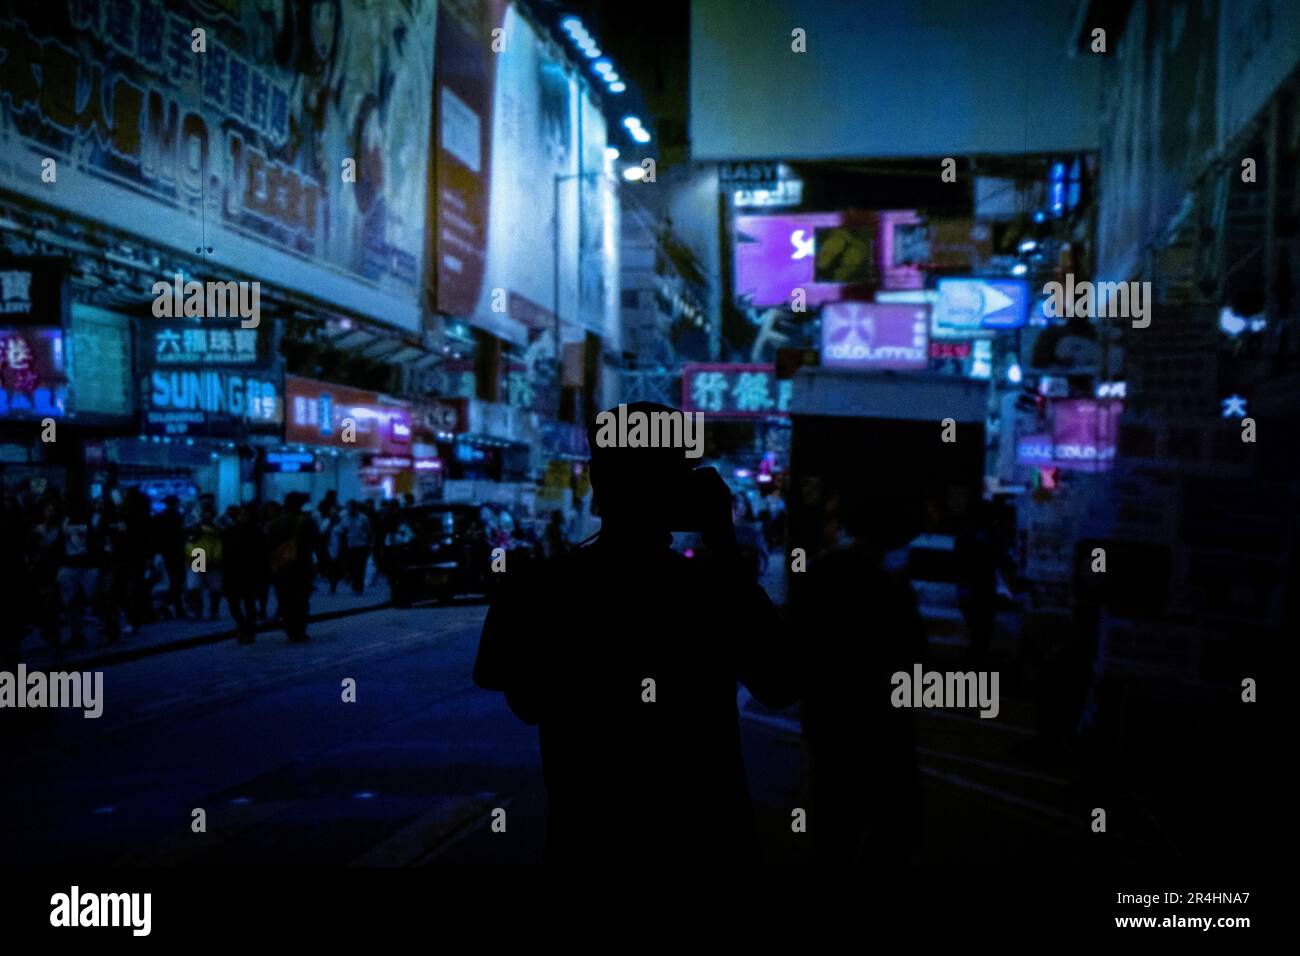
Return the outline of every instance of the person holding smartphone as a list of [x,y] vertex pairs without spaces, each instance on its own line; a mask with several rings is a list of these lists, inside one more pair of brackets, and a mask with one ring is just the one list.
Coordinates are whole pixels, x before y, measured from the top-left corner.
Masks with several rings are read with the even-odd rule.
[[[559,559],[507,575],[484,623],[474,674],[478,686],[503,693],[515,716],[537,727],[549,803],[546,848],[547,864],[754,863],[759,855],[740,743],[736,682],[769,707],[785,707],[797,700],[792,664],[779,616],[741,557],[732,520],[732,494],[715,468],[697,468],[682,448],[600,447],[594,423],[587,429],[591,453],[590,476],[601,525],[594,539]],[[690,560],[671,548],[673,531],[699,531],[710,560]],[[627,411],[676,412],[661,405],[637,403]]]

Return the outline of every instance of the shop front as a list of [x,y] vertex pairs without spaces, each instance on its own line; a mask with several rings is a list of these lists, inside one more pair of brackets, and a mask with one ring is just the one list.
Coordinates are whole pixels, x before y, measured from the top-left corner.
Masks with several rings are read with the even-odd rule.
[[156,501],[166,488],[183,487],[214,495],[219,509],[256,498],[254,463],[267,447],[278,442],[284,419],[283,376],[271,347],[271,322],[260,330],[243,329],[237,321],[204,320],[150,323],[140,338],[139,367],[145,371],[140,383],[141,438],[117,443],[119,479],[124,486],[134,484]]
[[[286,377],[286,406],[284,443],[275,450],[281,456],[303,456],[293,468],[293,458],[283,457],[276,466],[262,468],[263,496],[281,498],[290,491],[301,491],[317,502],[332,490],[340,501],[393,498],[416,493],[416,441],[409,404],[376,392],[291,375]],[[272,462],[268,450],[266,463]]]

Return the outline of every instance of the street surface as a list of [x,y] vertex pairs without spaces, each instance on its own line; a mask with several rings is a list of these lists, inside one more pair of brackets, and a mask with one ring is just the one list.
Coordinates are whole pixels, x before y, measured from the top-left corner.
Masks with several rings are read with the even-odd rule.
[[[103,717],[88,721],[77,711],[24,711],[21,731],[0,741],[0,759],[11,772],[0,794],[0,864],[450,865],[539,863],[546,804],[534,729],[517,723],[500,695],[479,690],[469,680],[486,606],[461,602],[455,606],[375,610],[313,624],[309,644],[288,645],[282,632],[263,633],[252,647],[226,640],[105,666]],[[1071,807],[1067,770],[1025,758],[1033,743],[1028,706],[1004,685],[1001,716],[996,721],[950,712],[923,712],[921,746],[926,823],[912,862],[955,866],[1081,862],[1081,828]],[[806,837],[790,832],[791,809],[805,804],[797,711],[768,712],[740,690],[745,756],[767,857],[773,863],[800,865],[808,860]],[[933,651],[953,650],[950,619],[931,619]],[[490,830],[492,809],[507,810],[506,833]],[[206,812],[206,833],[190,828],[195,808]],[[343,681],[356,680],[356,702],[343,702]]]

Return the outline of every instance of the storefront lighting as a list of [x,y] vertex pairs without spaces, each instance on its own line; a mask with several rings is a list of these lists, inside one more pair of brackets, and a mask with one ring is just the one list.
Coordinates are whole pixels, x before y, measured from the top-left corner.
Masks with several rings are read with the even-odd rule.
[[1022,380],[1023,376],[1021,367],[1018,362],[1014,362],[1008,367],[1007,374],[1007,379],[1010,384],[1019,384]]
[[1037,243],[1033,240],[1025,240],[1019,244],[1019,250],[1022,254],[1032,252],[1037,248]]

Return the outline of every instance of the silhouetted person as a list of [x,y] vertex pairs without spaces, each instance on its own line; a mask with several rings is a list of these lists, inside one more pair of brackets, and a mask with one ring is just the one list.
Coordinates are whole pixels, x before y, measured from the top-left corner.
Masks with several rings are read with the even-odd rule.
[[954,537],[954,550],[957,569],[959,606],[968,630],[970,642],[968,655],[971,666],[980,667],[986,665],[996,625],[997,593],[997,575],[1000,570],[1009,582],[1015,583],[1017,575],[1015,564],[999,538],[992,507],[987,502],[976,500]]
[[185,557],[185,519],[179,507],[179,499],[172,494],[164,498],[164,509],[153,518],[154,551],[162,556],[169,582],[168,603],[172,606],[177,617],[184,618],[189,616],[183,601],[187,564]]
[[267,533],[272,578],[275,586],[279,613],[289,642],[307,641],[306,629],[313,575],[313,559],[316,541],[316,526],[310,515],[304,514],[302,509],[307,496],[297,492],[290,492],[285,498],[284,513],[272,521]]
[[811,560],[789,609],[803,648],[803,697],[801,711],[804,738],[810,760],[811,792],[808,832],[819,864],[877,866],[890,869],[907,865],[912,848],[920,842],[920,800],[916,761],[916,711],[892,707],[893,674],[924,662],[925,635],[910,582],[883,564],[887,550],[904,545],[915,533],[908,506],[898,501],[864,519],[859,505],[832,491],[825,502],[822,547]]
[[347,578],[354,594],[362,594],[365,586],[365,575],[373,544],[373,536],[370,520],[361,510],[359,502],[353,500],[348,503],[347,515],[340,522],[337,531],[340,538],[340,551]]
[[257,615],[257,598],[263,589],[269,563],[266,540],[259,526],[254,506],[246,503],[237,511],[233,525],[223,531],[223,555],[225,559],[225,569],[222,580],[225,596],[235,622],[240,643],[252,643],[255,638]]
[[36,616],[37,602],[33,600],[32,581],[28,573],[25,524],[18,502],[13,496],[5,495],[0,510],[0,539],[4,544],[0,549],[0,601],[7,612],[0,616],[0,671],[14,672],[19,659],[19,650],[29,624]]
[[[591,478],[603,525],[592,544],[523,572],[508,571],[485,622],[474,673],[478,686],[504,692],[510,708],[524,723],[537,724],[549,801],[546,860],[558,864],[753,863],[757,847],[740,746],[737,706],[737,679],[761,702],[778,708],[794,701],[779,619],[768,597],[747,573],[735,543],[729,490],[713,468],[693,473],[682,449],[606,448],[597,445],[594,422],[590,428]],[[672,529],[696,524],[713,560],[691,560],[670,549]],[[637,402],[628,411],[672,411],[660,406]],[[694,510],[695,522],[677,516]]]

